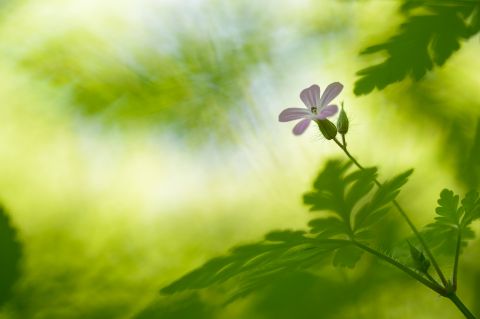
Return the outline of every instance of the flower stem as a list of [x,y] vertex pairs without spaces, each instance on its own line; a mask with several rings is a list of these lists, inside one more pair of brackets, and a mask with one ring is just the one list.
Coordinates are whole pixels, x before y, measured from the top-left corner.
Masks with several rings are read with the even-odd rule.
[[[433,255],[428,246],[413,223],[410,219],[406,213],[396,200],[392,200],[392,202],[395,207],[400,213],[411,229],[423,247],[433,266],[444,286],[446,288],[450,286]],[[337,138],[333,138],[334,142],[340,147],[347,156],[359,169],[364,170],[364,167],[350,154],[345,145],[343,145]],[[379,188],[383,185],[375,178],[375,183]]]

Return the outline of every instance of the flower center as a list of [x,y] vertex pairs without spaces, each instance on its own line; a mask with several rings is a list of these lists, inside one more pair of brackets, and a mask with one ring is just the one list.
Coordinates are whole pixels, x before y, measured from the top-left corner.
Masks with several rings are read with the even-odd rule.
[[311,107],[311,112],[315,114],[317,114],[317,107]]

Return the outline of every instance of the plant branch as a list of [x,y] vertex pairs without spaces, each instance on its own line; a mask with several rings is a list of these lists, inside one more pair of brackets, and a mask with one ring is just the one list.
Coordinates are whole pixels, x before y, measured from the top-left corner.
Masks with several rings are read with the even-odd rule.
[[458,297],[455,293],[454,293],[447,295],[447,298],[451,300],[455,305],[464,315],[467,319],[476,319],[476,318],[473,314],[463,303]]
[[389,256],[382,253],[372,248],[357,241],[353,240],[353,243],[360,248],[381,259],[387,262],[401,270],[410,276],[434,291],[442,295],[445,295],[445,289],[435,282],[425,278],[415,271],[399,262]]
[[[445,288],[449,287],[449,284],[439,266],[428,246],[413,223],[410,219],[406,213],[396,200],[392,200],[392,202],[395,207],[400,213],[411,229],[423,247],[433,266],[435,270],[443,284]],[[347,156],[359,169],[364,170],[364,167],[350,154],[345,145],[342,144],[337,138],[333,138],[334,142],[340,147]],[[383,185],[375,178],[375,183],[379,188]]]
[[461,239],[462,241],[461,235],[461,231],[459,227],[458,231],[457,238],[455,255],[454,259],[454,263],[452,275],[452,285],[453,291],[456,291],[457,287],[457,277],[458,271],[459,259],[461,247]]

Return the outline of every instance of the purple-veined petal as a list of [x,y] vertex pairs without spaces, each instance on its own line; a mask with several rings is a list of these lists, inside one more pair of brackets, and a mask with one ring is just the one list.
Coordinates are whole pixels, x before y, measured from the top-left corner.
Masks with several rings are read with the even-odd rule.
[[302,108],[288,108],[284,110],[279,114],[279,121],[282,122],[286,122],[299,119],[301,118],[305,118],[312,114],[309,110]]
[[320,87],[315,84],[305,89],[300,93],[300,98],[307,107],[307,108],[311,109],[311,108],[319,106],[320,94]]
[[293,134],[296,135],[301,135],[308,127],[311,121],[310,119],[304,119],[297,123],[293,129]]
[[315,118],[320,119],[324,119],[328,117],[330,117],[334,115],[338,112],[338,106],[336,105],[328,105],[328,106],[321,108],[319,112],[315,117]]
[[342,84],[338,82],[334,82],[334,83],[329,84],[323,93],[321,99],[320,97],[319,106],[322,107],[327,105],[336,97],[337,97],[342,90],[343,89],[343,85]]

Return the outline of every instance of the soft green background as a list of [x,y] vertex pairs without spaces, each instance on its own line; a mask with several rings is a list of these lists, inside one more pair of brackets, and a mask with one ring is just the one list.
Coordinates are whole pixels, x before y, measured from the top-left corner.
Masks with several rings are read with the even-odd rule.
[[[329,82],[340,81],[346,86],[338,100],[343,100],[352,123],[348,146],[365,165],[380,165],[383,178],[414,166],[415,173],[399,198],[420,226],[432,220],[438,194],[445,186],[461,193],[478,185],[465,158],[470,154],[480,109],[479,37],[472,37],[443,65],[418,82],[409,79],[359,98],[353,94],[356,71],[383,59],[381,55],[359,57],[358,52],[393,35],[404,18],[398,11],[400,1],[325,1],[115,0],[0,0],[0,200],[8,211],[23,246],[22,273],[9,302],[0,310],[0,318],[161,318],[189,319],[348,318],[461,318],[454,306],[396,271],[365,258],[356,270],[333,269],[316,277],[302,272],[272,283],[262,291],[227,305],[222,304],[222,288],[162,298],[158,289],[212,257],[221,254],[234,245],[260,239],[270,229],[303,228],[308,217],[300,197],[309,188],[324,160],[341,153],[312,127],[301,138],[291,135],[292,124],[277,123],[278,112],[287,107],[300,107],[299,91],[316,82],[324,89]],[[478,268],[480,246],[477,239],[465,252],[461,264],[459,296],[479,315],[480,275]]]

